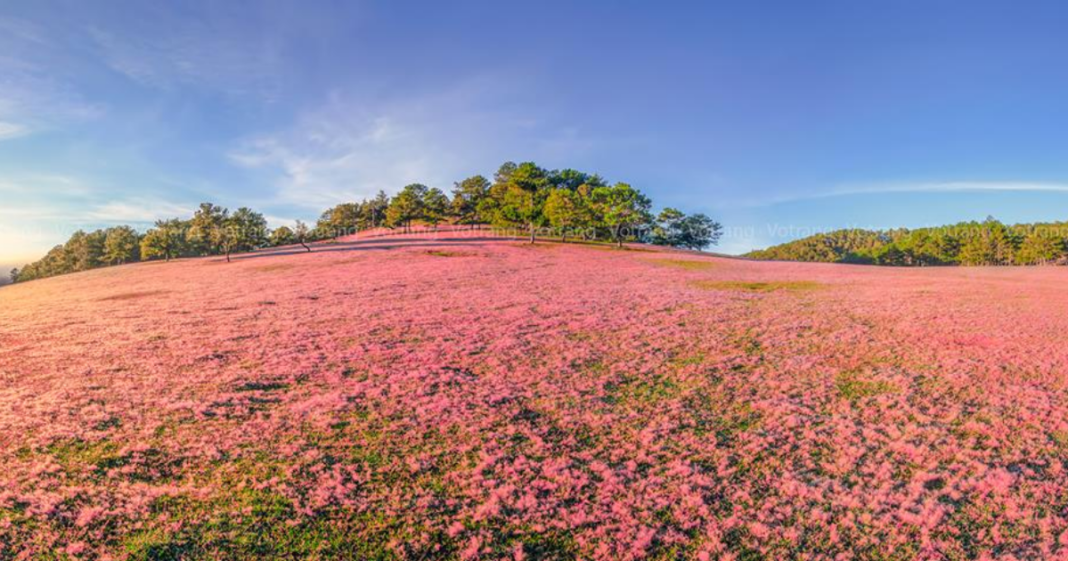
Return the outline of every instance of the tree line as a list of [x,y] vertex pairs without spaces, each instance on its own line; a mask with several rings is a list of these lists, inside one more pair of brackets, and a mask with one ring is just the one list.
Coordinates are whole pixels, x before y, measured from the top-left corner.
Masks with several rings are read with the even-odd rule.
[[892,266],[949,266],[1068,265],[1068,222],[1005,225],[992,217],[982,222],[964,222],[953,225],[927,228],[882,230],[847,229],[818,234],[762,250],[750,252],[745,256],[760,259],[869,264]]
[[175,218],[158,221],[142,235],[129,225],[76,233],[64,244],[55,247],[43,258],[11,273],[12,281],[19,282],[131,262],[224,254],[229,262],[231,254],[275,246],[298,245],[311,252],[309,244],[382,227],[406,234],[416,223],[434,228],[444,223],[479,229],[486,227],[526,235],[533,244],[539,236],[562,239],[609,240],[619,245],[631,241],[699,250],[717,243],[723,230],[720,224],[703,214],[686,214],[669,207],[654,215],[650,198],[626,183],[611,184],[598,175],[570,169],[549,170],[530,162],[521,163],[505,162],[494,175],[492,181],[479,174],[455,183],[450,196],[440,189],[410,183],[392,197],[381,191],[374,197],[355,202],[342,203],[324,211],[313,227],[298,220],[293,227],[268,228],[264,215],[244,207],[233,212],[212,203],[202,203],[190,219]]

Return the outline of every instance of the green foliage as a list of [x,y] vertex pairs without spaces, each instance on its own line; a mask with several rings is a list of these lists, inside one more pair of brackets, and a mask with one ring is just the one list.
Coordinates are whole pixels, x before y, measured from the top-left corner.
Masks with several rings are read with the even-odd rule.
[[665,245],[672,246],[677,239],[681,230],[681,223],[685,216],[681,211],[670,207],[663,209],[657,217],[652,229],[650,240],[654,245]]
[[311,239],[311,233],[309,227],[303,221],[297,220],[293,232],[293,236],[294,240],[305,248],[309,252],[313,251],[307,244]]
[[532,243],[535,239],[537,228],[544,225],[546,219],[543,211],[548,192],[552,185],[549,172],[530,161],[519,164],[505,163],[497,173],[497,180],[491,190],[492,196],[498,200],[494,215],[494,225],[508,228],[523,227],[527,229]]
[[684,217],[679,227],[679,233],[675,241],[672,245],[694,250],[700,250],[712,245],[717,245],[723,233],[723,228],[721,224],[702,213],[698,213]]
[[[173,258],[180,256],[187,248],[186,242],[187,238],[186,233],[187,227],[185,223],[178,219],[160,220],[155,223],[155,228],[149,230],[141,240],[141,251],[142,259],[149,260],[157,258],[162,258],[168,261]],[[197,243],[206,243],[201,240]]]
[[359,226],[361,229],[376,228],[385,224],[387,210],[390,202],[390,198],[385,192],[380,190],[373,199],[367,200],[360,205],[361,210],[360,215]]
[[[349,232],[384,225],[410,233],[413,224],[419,222],[434,226],[448,222],[465,225],[491,224],[500,228],[527,230],[534,241],[539,230],[547,225],[566,237],[579,234],[585,239],[605,234],[617,239],[646,240],[647,236],[649,201],[638,192],[622,184],[611,187],[600,176],[572,169],[547,170],[531,162],[520,163],[504,162],[496,172],[492,183],[481,175],[475,175],[455,184],[450,197],[440,190],[421,184],[409,184],[392,198],[380,191],[374,199],[340,204],[323,213],[310,238],[334,237],[335,232]],[[705,247],[718,239],[721,226],[702,215],[683,216],[682,232],[671,240],[672,245],[693,248]],[[601,202],[595,205],[594,192],[603,188]],[[288,237],[283,235],[276,243],[283,243]],[[622,192],[623,198],[614,197]]]
[[186,240],[189,250],[197,255],[210,255],[219,252],[219,247],[213,237],[218,229],[222,227],[228,213],[226,209],[208,202],[201,204],[190,221],[186,233]]
[[452,205],[452,212],[458,223],[471,225],[481,223],[485,221],[481,211],[485,201],[489,195],[490,183],[486,178],[480,175],[475,175],[455,184],[453,192]]
[[551,190],[545,201],[544,213],[551,227],[562,236],[562,240],[566,242],[569,233],[579,231],[589,226],[591,221],[588,206],[581,195],[576,191],[563,187],[559,187]]
[[140,237],[130,226],[118,226],[107,230],[104,245],[104,261],[110,264],[121,264],[140,260]]
[[653,221],[650,213],[651,201],[641,193],[625,183],[618,183],[612,187],[596,187],[591,194],[592,203],[602,224],[609,230],[614,239],[620,247],[626,238],[634,238],[639,239],[641,235],[640,229]]
[[847,229],[811,236],[759,251],[750,252],[747,256],[760,259],[829,262],[874,263],[873,252],[890,241],[887,233],[856,229]]
[[217,251],[226,255],[228,261],[230,261],[230,255],[235,252],[251,251],[267,244],[267,233],[266,222],[262,215],[247,208],[243,207],[227,217],[223,210],[224,219],[210,234],[212,245]]
[[272,231],[270,239],[270,245],[274,247],[288,245],[296,243],[296,237],[292,229],[286,226],[282,226]]
[[996,221],[988,220],[979,227],[968,229],[965,239],[961,246],[959,258],[961,264],[977,266],[990,265],[1006,265],[1012,263],[1013,244],[1005,226]]
[[245,207],[241,207],[230,216],[229,225],[238,230],[238,237],[236,251],[249,251],[266,246],[269,240],[267,223],[263,215]]
[[83,271],[98,267],[104,264],[104,243],[107,235],[101,229],[88,233],[80,231],[76,232],[65,245],[66,255],[69,261],[69,267],[71,271]]
[[339,204],[323,212],[315,226],[312,235],[315,239],[337,239],[338,237],[355,234],[361,230],[376,228],[385,224],[390,198],[385,192],[379,191],[374,198],[363,200],[359,202],[348,202]]
[[434,188],[430,188],[424,193],[422,204],[422,219],[427,223],[436,226],[447,219],[450,216],[451,204],[448,198],[440,189]]
[[1066,246],[1068,242],[1065,238],[1059,238],[1047,229],[1039,227],[1034,227],[1026,234],[1014,256],[1015,263],[1021,265],[1044,265],[1052,263],[1064,258],[1068,250]]
[[64,246],[60,245],[54,247],[41,259],[22,268],[19,272],[18,281],[21,282],[62,274],[68,272],[66,262],[65,251]]
[[717,243],[722,234],[722,225],[703,214],[696,214],[688,216],[675,208],[666,208],[658,216],[654,225],[650,239],[653,244],[699,250]]
[[[409,231],[416,220],[436,227],[443,223],[478,225],[488,223],[498,227],[527,230],[533,244],[539,230],[547,225],[566,239],[576,235],[586,239],[608,236],[621,245],[626,240],[646,241],[699,250],[718,241],[722,226],[701,214],[687,216],[673,209],[665,209],[650,236],[653,221],[649,199],[626,183],[608,184],[601,176],[572,169],[548,170],[532,162],[504,162],[495,173],[492,182],[478,174],[455,184],[451,199],[441,190],[416,183],[406,186],[392,198],[380,190],[373,198],[355,202],[342,202],[322,213],[313,229],[300,220],[293,228],[282,226],[270,233],[262,215],[244,207],[231,214],[227,209],[209,202],[200,204],[190,220],[160,220],[142,236],[127,225],[91,232],[76,231],[65,244],[54,247],[45,257],[14,272],[12,278],[19,282],[138,260],[169,259],[186,256],[224,255],[266,247],[299,243],[310,253],[309,242],[351,234],[361,230],[386,226]],[[1039,261],[1049,252],[1036,244],[1033,253]]]
[[549,179],[552,185],[557,188],[567,189],[573,191],[578,191],[584,186],[590,189],[609,185],[599,175],[586,173],[571,169],[564,170],[550,172]]
[[981,222],[967,222],[948,226],[907,230],[903,229],[879,231],[863,230],[842,230],[812,236],[751,253],[746,256],[761,259],[855,263],[865,263],[892,266],[966,265],[971,266],[1055,264],[1068,261],[1068,223],[1026,224],[1007,226],[991,218]]
[[410,231],[412,222],[422,217],[424,209],[424,201],[429,189],[423,184],[410,184],[403,188],[391,201],[386,213],[386,223],[393,228],[401,227],[406,232]]
[[322,238],[331,238],[336,239],[342,236],[354,234],[358,229],[361,216],[361,206],[357,203],[343,203],[324,211],[316,225],[316,229]]

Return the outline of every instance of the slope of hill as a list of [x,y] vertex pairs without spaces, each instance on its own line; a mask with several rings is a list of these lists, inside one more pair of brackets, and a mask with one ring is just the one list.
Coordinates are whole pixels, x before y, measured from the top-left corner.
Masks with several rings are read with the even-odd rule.
[[847,229],[817,234],[761,250],[751,252],[745,256],[756,259],[838,263],[856,263],[903,266],[946,265],[1033,265],[1068,264],[1068,223],[1050,223],[1006,225],[992,219],[982,222],[970,222],[932,228],[884,230]]
[[1068,272],[1061,269],[899,269],[729,260],[662,251],[622,251],[603,247],[411,236],[244,255],[228,264],[221,258],[146,263],[103,269],[6,287],[0,300],[0,556],[159,559],[275,558],[444,559],[832,558],[975,558],[986,552],[1036,559],[1061,550],[1068,539],[1068,515],[1060,508],[1068,482],[1068,348],[1061,342],[1068,329]]

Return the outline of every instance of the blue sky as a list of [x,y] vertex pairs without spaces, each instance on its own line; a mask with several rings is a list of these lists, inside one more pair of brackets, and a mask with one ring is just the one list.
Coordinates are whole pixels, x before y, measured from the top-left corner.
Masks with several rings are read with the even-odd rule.
[[1057,2],[906,1],[780,2],[244,2],[231,0],[174,2],[6,0],[0,8],[0,267],[34,259],[75,230],[128,222],[143,229],[155,218],[188,215],[199,201],[259,209],[275,224],[316,217],[324,207],[417,181],[444,188],[472,173],[491,174],[503,160],[533,160],[548,167],[573,167],[631,182],[661,205],[709,213],[729,227],[721,250],[736,253],[821,230],[847,226],[919,226],[994,216],[1009,221],[1068,219],[1068,10]]

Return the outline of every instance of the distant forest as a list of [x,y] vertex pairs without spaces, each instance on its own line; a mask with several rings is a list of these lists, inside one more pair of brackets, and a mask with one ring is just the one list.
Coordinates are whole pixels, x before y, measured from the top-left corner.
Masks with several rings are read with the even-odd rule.
[[819,234],[745,254],[749,258],[772,260],[869,264],[893,266],[949,266],[1068,265],[1068,222],[1005,225],[992,217],[982,222],[966,222],[948,226],[913,229],[876,230],[846,229]]
[[314,227],[297,220],[294,226],[269,229],[263,215],[243,206],[233,212],[212,203],[202,203],[190,219],[174,218],[158,221],[143,234],[128,226],[75,232],[65,244],[55,246],[45,257],[11,273],[12,282],[21,282],[102,267],[140,261],[216,255],[225,255],[229,262],[231,254],[272,247],[298,244],[308,251],[313,249],[307,244],[380,228],[409,233],[414,223],[436,228],[441,224],[464,225],[476,230],[487,224],[505,234],[527,236],[531,244],[540,238],[603,240],[621,245],[627,240],[690,249],[701,249],[717,243],[722,233],[722,225],[702,214],[686,214],[669,207],[653,215],[651,199],[625,182],[611,184],[598,175],[570,169],[549,170],[530,162],[521,163],[505,162],[489,180],[479,174],[455,183],[451,195],[419,183],[407,185],[392,197],[381,191],[374,198],[342,203],[324,211]]

